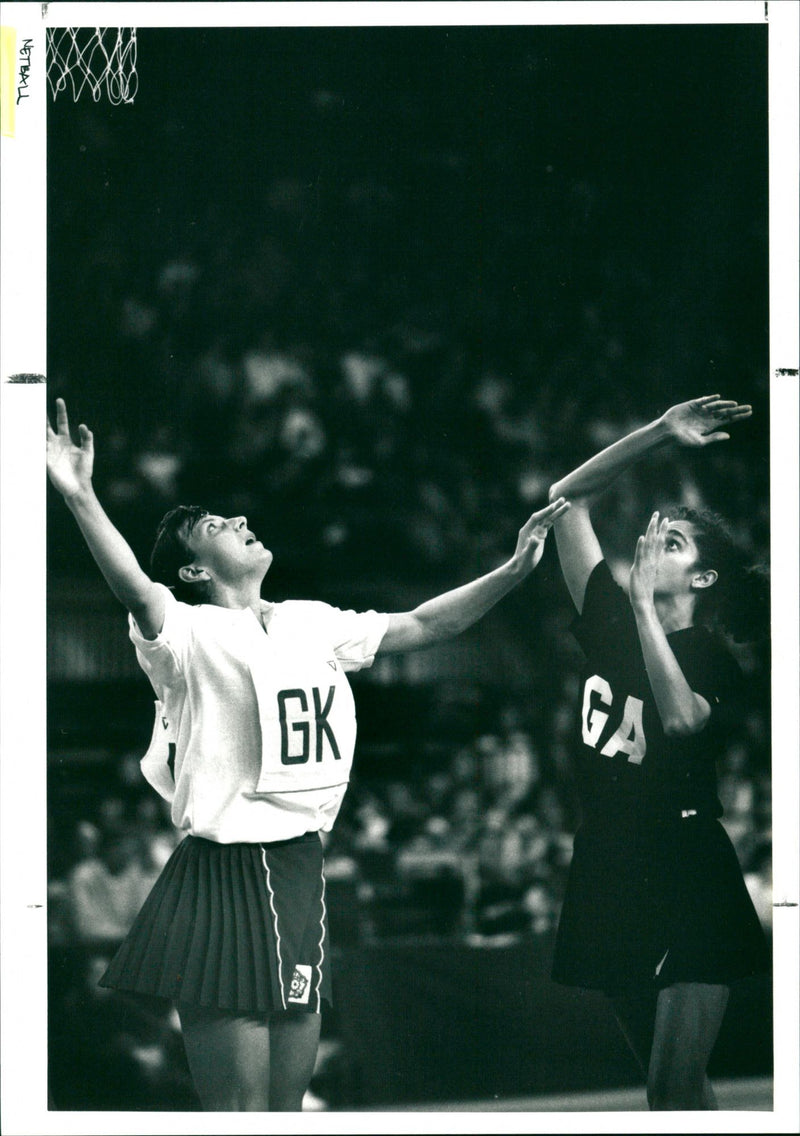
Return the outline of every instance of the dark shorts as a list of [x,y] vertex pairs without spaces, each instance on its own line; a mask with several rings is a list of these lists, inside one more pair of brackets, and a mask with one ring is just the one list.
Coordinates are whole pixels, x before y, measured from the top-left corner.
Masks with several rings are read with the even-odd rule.
[[734,848],[722,825],[714,817],[695,817],[612,825],[608,821],[587,823],[578,830],[556,941],[552,978],[563,984],[615,992],[642,985],[658,988],[677,982],[724,984],[770,969],[768,944],[746,887]]
[[259,844],[220,844],[190,835],[184,838],[168,861],[130,930],[99,984],[122,991],[243,1013],[263,1014],[281,1010],[320,1012],[322,998],[331,1003],[330,954],[325,903],[322,848],[319,833],[309,833],[293,840]]

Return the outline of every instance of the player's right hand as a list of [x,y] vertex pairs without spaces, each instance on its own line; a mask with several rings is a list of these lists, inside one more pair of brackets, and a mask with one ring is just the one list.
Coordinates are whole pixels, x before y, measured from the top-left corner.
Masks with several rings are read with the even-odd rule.
[[554,522],[570,508],[570,503],[564,497],[560,497],[531,516],[519,532],[516,549],[511,562],[523,575],[533,570],[541,559],[547,535]]
[[66,498],[72,497],[87,491],[91,487],[94,453],[92,432],[83,424],[78,425],[80,443],[77,445],[72,441],[66,407],[63,399],[56,400],[56,419],[57,431],[53,430],[48,416],[47,429],[46,462],[48,475],[55,488]]
[[721,399],[717,393],[676,405],[667,410],[662,417],[662,421],[673,439],[683,445],[704,446],[710,443],[729,439],[730,435],[723,428],[752,415],[752,407],[748,405],[740,405],[734,401]]

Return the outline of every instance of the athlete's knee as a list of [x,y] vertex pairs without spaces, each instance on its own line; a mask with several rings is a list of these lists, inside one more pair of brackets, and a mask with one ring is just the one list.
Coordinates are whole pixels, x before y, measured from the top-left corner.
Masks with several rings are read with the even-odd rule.
[[269,1110],[276,1112],[297,1112],[302,1111],[303,1101],[313,1073],[313,1064],[306,1068],[300,1068],[293,1070],[284,1070],[282,1076],[272,1076],[270,1084],[269,1097]]
[[218,1093],[212,1097],[206,1093],[202,1102],[204,1111],[246,1112],[288,1112],[301,1111],[305,1090],[297,1090],[290,1087],[277,1087],[273,1084],[271,1088],[263,1084],[247,1083],[241,1083],[230,1086],[227,1092]]
[[648,1070],[647,1095],[649,1108],[654,1111],[677,1110],[695,1110],[702,1107],[702,1088],[706,1070],[699,1061],[693,1060],[689,1053],[674,1044],[665,1044],[663,1036],[655,1039]]
[[271,1111],[273,1107],[270,1097],[269,1085],[266,1079],[262,1082],[250,1081],[237,1087],[238,1106],[233,1111],[260,1112]]
[[196,1085],[201,1102],[204,1111],[239,1112],[265,1112],[270,1110],[269,1087],[266,1080],[261,1081],[245,1076],[236,1070],[230,1078],[220,1079],[213,1083],[201,1082]]
[[238,1084],[209,1086],[201,1084],[195,1084],[203,1111],[222,1112],[261,1112],[270,1111],[269,1092],[259,1088]]
[[303,1101],[305,1095],[306,1089],[298,1090],[280,1090],[276,1092],[274,1088],[271,1097],[269,1110],[276,1112],[298,1112],[302,1111]]
[[205,1111],[246,1112],[264,1112],[269,1111],[269,1095],[237,1087],[221,1100],[217,1100],[205,1106]]
[[271,1022],[271,1047],[272,1051],[270,1093],[270,1111],[292,1112],[301,1111],[304,1097],[312,1077],[316,1060],[320,1028],[320,1018],[318,1014],[297,1013],[287,1013],[274,1016]]
[[713,1107],[706,1102],[702,1094],[691,1093],[682,1088],[676,1091],[669,1091],[662,1094],[648,1090],[647,1097],[649,1111],[702,1111]]

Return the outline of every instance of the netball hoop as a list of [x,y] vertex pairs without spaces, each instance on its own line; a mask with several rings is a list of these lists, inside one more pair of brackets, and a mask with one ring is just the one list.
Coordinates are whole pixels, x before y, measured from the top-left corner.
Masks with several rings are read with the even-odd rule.
[[73,101],[77,101],[87,87],[94,101],[98,102],[104,93],[111,104],[132,103],[138,86],[136,67],[137,41],[135,28],[47,28],[47,78],[54,99],[62,92],[71,87]]

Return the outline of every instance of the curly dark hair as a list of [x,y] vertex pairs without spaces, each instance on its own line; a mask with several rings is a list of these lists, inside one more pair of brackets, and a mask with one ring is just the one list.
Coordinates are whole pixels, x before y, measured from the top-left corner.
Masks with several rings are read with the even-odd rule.
[[684,520],[692,523],[699,556],[698,564],[701,569],[713,569],[718,574],[715,584],[699,593],[695,610],[697,621],[716,631],[728,634],[737,643],[753,642],[768,637],[770,626],[770,584],[768,569],[762,564],[748,565],[746,557],[736,543],[728,525],[722,516],[712,510],[672,504],[661,512],[673,520]]
[[162,519],[159,525],[150,557],[150,566],[153,579],[164,584],[171,589],[178,600],[191,604],[206,603],[209,599],[209,581],[187,583],[180,578],[179,569],[193,562],[195,555],[187,540],[198,521],[209,513],[203,507],[180,505],[169,511]]

